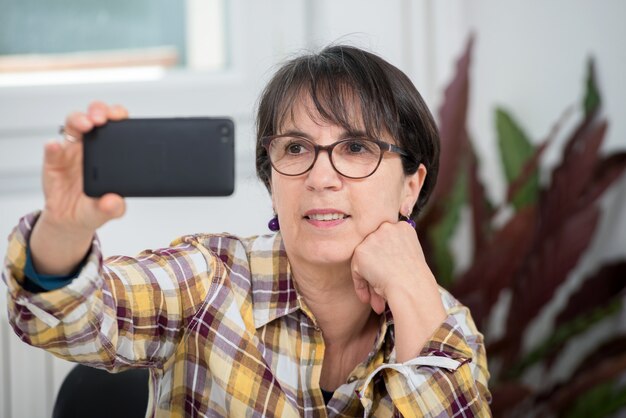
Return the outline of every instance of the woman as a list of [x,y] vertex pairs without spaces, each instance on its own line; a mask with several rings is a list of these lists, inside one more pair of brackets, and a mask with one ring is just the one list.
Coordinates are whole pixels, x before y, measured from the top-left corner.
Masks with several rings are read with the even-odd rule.
[[113,371],[141,367],[150,368],[151,392],[148,416],[379,416],[489,416],[488,374],[483,340],[466,309],[438,285],[426,262],[410,220],[426,202],[435,183],[438,157],[438,135],[433,119],[414,86],[402,72],[375,55],[352,47],[332,46],[316,54],[296,58],[281,67],[262,94],[257,119],[257,173],[269,190],[276,216],[270,223],[273,234],[247,238],[224,235],[201,234],[179,238],[167,249],[143,252],[135,258],[115,257],[102,261],[95,229],[124,213],[124,200],[114,194],[91,200],[82,193],[81,136],[96,126],[127,117],[126,109],[95,102],[87,112],[68,115],[65,142],[46,144],[44,168],[45,210],[23,218],[10,239],[5,280],[9,286],[11,323],[24,342],[45,348],[60,357]]

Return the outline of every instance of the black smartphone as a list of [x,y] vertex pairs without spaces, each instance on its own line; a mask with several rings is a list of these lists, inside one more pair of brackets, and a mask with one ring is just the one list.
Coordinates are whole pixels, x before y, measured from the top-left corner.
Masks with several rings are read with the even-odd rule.
[[95,197],[111,192],[127,197],[204,196],[227,196],[233,194],[235,177],[234,122],[228,118],[196,118],[129,119],[118,121],[112,121],[85,134],[83,142],[84,155],[83,164],[84,191],[88,196]]

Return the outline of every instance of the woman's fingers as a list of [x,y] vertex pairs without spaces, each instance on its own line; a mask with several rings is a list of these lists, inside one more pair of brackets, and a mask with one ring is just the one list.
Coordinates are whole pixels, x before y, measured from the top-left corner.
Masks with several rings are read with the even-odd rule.
[[366,280],[361,277],[357,272],[353,272],[353,282],[356,294],[359,299],[362,303],[367,304],[370,302],[370,295],[369,286]]
[[57,166],[61,163],[62,153],[62,146],[57,140],[53,140],[46,143],[44,147],[44,164],[53,167]]
[[77,146],[74,142],[70,142],[67,138],[61,141],[55,140],[50,141],[44,145],[44,181],[49,169],[51,173],[59,173],[61,169],[64,171],[72,168],[77,164],[81,155],[81,149],[75,147]]
[[81,112],[73,112],[66,117],[65,124],[63,130],[65,134],[69,135],[77,141],[81,141],[83,134],[93,129],[94,124],[87,116],[87,115]]
[[90,104],[86,113],[82,112],[73,112],[67,116],[63,129],[64,139],[71,143],[82,141],[83,134],[89,132],[96,126],[101,126],[110,120],[120,120],[128,118],[128,112],[126,108],[120,105],[109,106],[101,101],[95,101]]
[[384,310],[386,305],[386,301],[381,295],[377,294],[367,281],[362,277],[355,271],[353,271],[353,282],[356,294],[360,301],[365,304],[370,304],[372,308],[376,313],[381,314]]
[[100,126],[106,123],[109,111],[109,107],[104,103],[100,101],[94,101],[89,105],[87,113],[88,116],[95,126]]
[[107,115],[109,120],[120,120],[128,118],[128,110],[124,107],[120,105],[113,105],[108,109],[108,113]]
[[360,276],[359,277],[358,273],[353,272],[353,282],[356,294],[360,301],[365,304],[370,304],[372,308],[377,314],[381,314],[384,310],[386,305],[386,301],[381,295],[377,294],[367,281]]
[[385,309],[386,303],[385,299],[374,291],[371,287],[372,286],[368,286],[368,287],[370,294],[370,304],[375,312],[379,314],[383,313]]

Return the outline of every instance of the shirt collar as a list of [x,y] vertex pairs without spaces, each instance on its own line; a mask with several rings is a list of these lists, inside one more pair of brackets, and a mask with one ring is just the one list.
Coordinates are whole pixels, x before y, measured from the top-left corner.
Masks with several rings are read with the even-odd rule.
[[291,271],[281,234],[277,233],[260,236],[252,241],[250,251],[250,271],[251,275],[254,322],[257,329],[276,319],[289,314],[300,308],[299,297],[292,279]]

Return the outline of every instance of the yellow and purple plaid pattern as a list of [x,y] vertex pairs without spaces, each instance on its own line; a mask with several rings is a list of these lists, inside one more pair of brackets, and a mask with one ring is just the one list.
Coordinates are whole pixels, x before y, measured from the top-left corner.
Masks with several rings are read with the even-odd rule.
[[10,237],[3,278],[8,285],[10,322],[18,336],[26,343],[43,348],[62,358],[114,371],[140,367],[150,368],[150,402],[146,416],[171,417],[348,417],[363,416],[386,417],[459,417],[490,416],[487,364],[482,335],[477,331],[468,310],[441,288],[441,296],[449,315],[422,350],[418,358],[403,364],[395,364],[393,318],[389,309],[382,315],[376,343],[367,359],[355,368],[345,383],[336,390],[330,403],[325,406],[319,384],[324,352],[324,341],[315,319],[296,291],[280,233],[244,239],[228,235],[196,235],[183,237],[173,242],[170,248],[143,252],[136,257],[111,257],[103,262],[97,238],[79,276],[65,288],[37,294],[30,293],[22,288],[27,241],[38,213],[23,218]]

